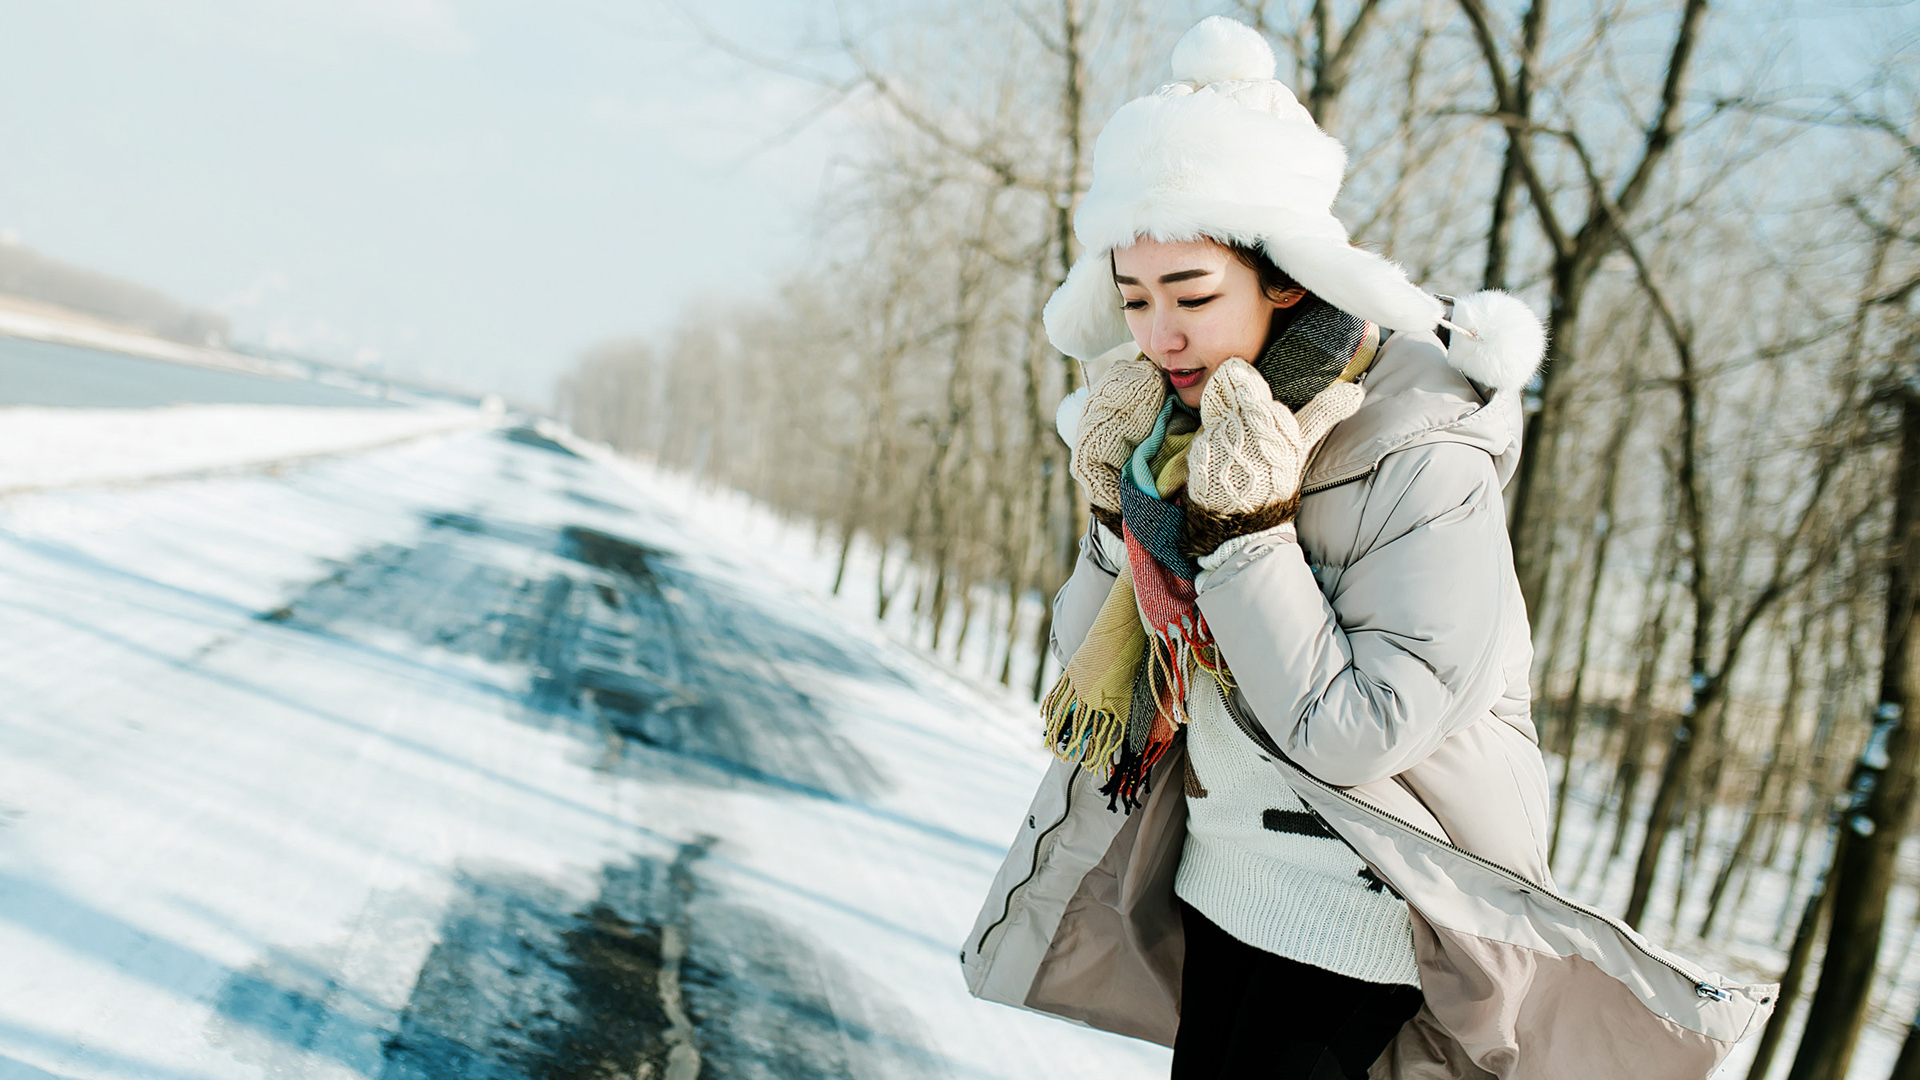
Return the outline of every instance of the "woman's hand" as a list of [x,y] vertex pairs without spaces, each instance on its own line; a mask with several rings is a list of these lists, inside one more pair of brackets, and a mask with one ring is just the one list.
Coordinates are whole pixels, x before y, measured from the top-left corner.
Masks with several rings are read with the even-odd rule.
[[1365,393],[1356,383],[1335,382],[1303,406],[1297,415],[1274,400],[1265,379],[1246,361],[1233,357],[1214,371],[1204,388],[1200,404],[1202,426],[1189,451],[1188,505],[1188,549],[1195,554],[1208,554],[1224,540],[1291,521],[1308,455],[1329,430],[1358,410]]
[[1151,432],[1166,395],[1166,382],[1159,367],[1143,356],[1117,362],[1091,388],[1073,443],[1070,468],[1096,511],[1109,525],[1117,521],[1120,510],[1121,471],[1137,447]]

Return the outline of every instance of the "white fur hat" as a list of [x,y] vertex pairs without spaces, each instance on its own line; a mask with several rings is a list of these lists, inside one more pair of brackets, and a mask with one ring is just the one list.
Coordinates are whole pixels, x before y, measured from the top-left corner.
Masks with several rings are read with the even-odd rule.
[[1344,227],[1331,211],[1345,173],[1346,153],[1339,141],[1321,131],[1285,85],[1276,80],[1272,50],[1257,31],[1216,15],[1196,24],[1175,47],[1172,58],[1175,81],[1124,105],[1107,124],[1095,145],[1092,184],[1073,220],[1084,253],[1045,306],[1044,322],[1050,341],[1064,353],[1085,361],[1130,340],[1110,266],[1110,252],[1143,236],[1166,242],[1208,238],[1262,247],[1275,264],[1310,291],[1348,313],[1395,330],[1432,329],[1444,311],[1439,300],[1409,282],[1399,265],[1352,245]]

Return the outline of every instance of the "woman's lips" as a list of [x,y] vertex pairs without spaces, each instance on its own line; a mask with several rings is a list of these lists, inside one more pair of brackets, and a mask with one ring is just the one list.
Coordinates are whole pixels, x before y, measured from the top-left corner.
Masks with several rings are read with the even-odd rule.
[[1174,388],[1180,389],[1189,388],[1198,384],[1203,380],[1206,374],[1206,369],[1202,368],[1171,370],[1166,372],[1169,381]]

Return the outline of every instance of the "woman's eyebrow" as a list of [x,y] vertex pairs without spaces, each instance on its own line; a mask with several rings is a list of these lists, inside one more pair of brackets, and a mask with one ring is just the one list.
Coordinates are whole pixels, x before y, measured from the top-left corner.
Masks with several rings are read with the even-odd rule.
[[[1196,268],[1172,272],[1161,276],[1158,281],[1162,284],[1168,284],[1208,276],[1216,271]],[[1114,277],[1115,283],[1135,285],[1141,284],[1138,279],[1115,273]]]

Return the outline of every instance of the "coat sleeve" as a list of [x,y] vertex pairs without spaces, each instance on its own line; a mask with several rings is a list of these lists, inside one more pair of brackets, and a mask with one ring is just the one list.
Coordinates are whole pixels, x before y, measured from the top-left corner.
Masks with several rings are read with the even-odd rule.
[[1095,520],[1090,518],[1087,531],[1080,540],[1080,555],[1072,575],[1054,598],[1050,640],[1054,657],[1062,668],[1085,640],[1118,575],[1118,568],[1112,559],[1124,556],[1118,540]]
[[1320,567],[1331,584],[1325,595],[1290,527],[1240,551],[1208,577],[1198,602],[1238,686],[1260,722],[1297,765],[1335,785],[1366,783],[1402,772],[1431,754],[1447,736],[1486,716],[1506,685],[1498,658],[1508,635],[1527,631],[1514,626],[1510,598],[1517,591],[1498,481],[1491,458],[1476,447],[1441,443],[1387,455],[1361,495],[1353,555],[1343,568]]

